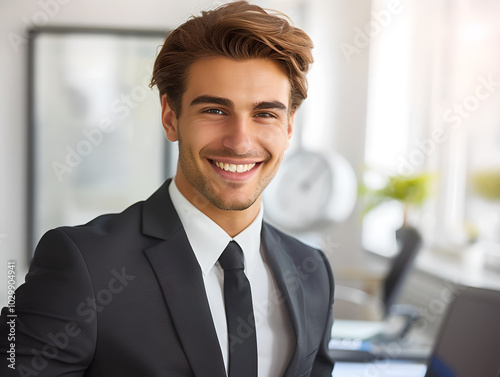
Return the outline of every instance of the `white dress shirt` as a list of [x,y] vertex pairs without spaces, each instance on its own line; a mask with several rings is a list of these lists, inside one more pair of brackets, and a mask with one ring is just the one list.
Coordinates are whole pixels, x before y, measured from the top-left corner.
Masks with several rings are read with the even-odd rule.
[[283,375],[293,353],[295,340],[294,335],[283,300],[279,299],[279,292],[270,269],[262,257],[261,244],[261,232],[263,213],[262,206],[256,219],[245,229],[232,239],[221,227],[191,204],[179,191],[173,179],[169,187],[169,192],[174,206],[179,216],[191,246],[203,273],[203,279],[210,308],[227,372],[228,368],[228,343],[227,326],[224,306],[223,289],[224,272],[218,263],[218,259],[230,241],[234,240],[239,244],[243,251],[245,262],[245,272],[250,283],[255,318],[258,353],[258,377],[277,377]]

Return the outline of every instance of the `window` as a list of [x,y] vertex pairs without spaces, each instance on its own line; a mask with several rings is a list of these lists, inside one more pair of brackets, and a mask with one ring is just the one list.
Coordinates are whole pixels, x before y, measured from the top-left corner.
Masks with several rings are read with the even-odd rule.
[[[449,0],[437,2],[421,2],[401,1],[401,11],[382,27],[380,33],[372,33],[370,41],[370,75],[365,160],[367,168],[366,183],[374,187],[382,185],[387,176],[416,174],[426,172],[434,174],[435,191],[420,209],[410,212],[410,222],[423,232],[426,242],[434,247],[452,249],[463,247],[476,238],[497,244],[500,239],[500,118],[500,27],[497,21],[500,13],[500,3],[492,0]],[[398,203],[386,202],[365,216],[363,228],[363,245],[368,250],[389,256],[396,252],[394,230],[402,224],[402,208]],[[374,19],[395,1],[391,0],[375,0],[372,13]]]

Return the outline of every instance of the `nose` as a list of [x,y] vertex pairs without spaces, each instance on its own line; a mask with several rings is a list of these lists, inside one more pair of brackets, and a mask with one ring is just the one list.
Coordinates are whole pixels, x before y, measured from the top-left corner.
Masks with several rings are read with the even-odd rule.
[[227,130],[222,142],[224,147],[228,148],[232,150],[239,155],[243,155],[248,152],[252,149],[252,139],[250,133],[250,125],[248,121],[241,117],[236,117],[232,122],[228,122],[227,126]]

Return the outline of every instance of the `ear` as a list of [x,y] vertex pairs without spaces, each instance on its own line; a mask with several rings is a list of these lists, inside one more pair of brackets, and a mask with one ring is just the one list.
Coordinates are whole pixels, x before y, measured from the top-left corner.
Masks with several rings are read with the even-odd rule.
[[161,99],[162,111],[162,124],[166,134],[167,139],[173,142],[178,141],[178,124],[176,115],[169,105],[168,106],[167,96],[168,95],[164,94]]
[[294,122],[295,118],[296,110],[293,110],[288,119],[287,136],[288,137],[287,144],[287,148],[288,148],[291,138],[293,134],[294,126]]

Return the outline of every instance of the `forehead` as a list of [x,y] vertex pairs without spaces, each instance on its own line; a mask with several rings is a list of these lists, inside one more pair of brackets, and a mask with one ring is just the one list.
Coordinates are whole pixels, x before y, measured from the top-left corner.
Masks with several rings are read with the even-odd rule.
[[194,98],[200,95],[213,95],[230,99],[236,103],[240,101],[245,102],[249,101],[278,100],[288,104],[291,90],[288,78],[281,67],[273,61],[262,59],[252,59],[240,61],[224,57],[215,57],[195,62],[189,69],[186,90],[183,97],[183,102],[189,102]]

